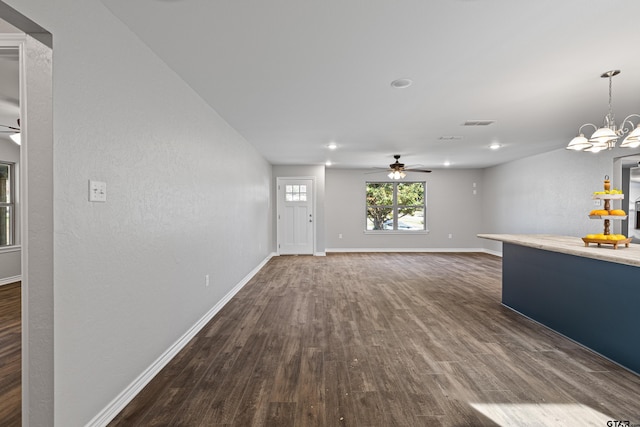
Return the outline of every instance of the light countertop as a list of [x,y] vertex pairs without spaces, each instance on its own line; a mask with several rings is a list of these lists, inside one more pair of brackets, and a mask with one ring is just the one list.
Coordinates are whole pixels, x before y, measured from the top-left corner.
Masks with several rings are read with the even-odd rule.
[[640,267],[640,245],[636,244],[631,244],[628,248],[623,245],[619,245],[617,249],[613,249],[613,245],[603,245],[599,247],[595,244],[590,244],[587,248],[580,237],[563,236],[559,235],[533,234],[478,234],[477,237],[493,240],[555,252],[563,253],[578,256],[622,264]]

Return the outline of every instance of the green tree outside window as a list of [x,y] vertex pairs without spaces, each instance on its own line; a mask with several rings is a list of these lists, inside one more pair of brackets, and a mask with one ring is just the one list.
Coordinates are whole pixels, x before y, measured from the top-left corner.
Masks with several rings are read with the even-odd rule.
[[366,182],[367,221],[366,230],[424,231],[426,227],[425,219],[426,205],[426,182],[404,182],[400,183],[390,182]]

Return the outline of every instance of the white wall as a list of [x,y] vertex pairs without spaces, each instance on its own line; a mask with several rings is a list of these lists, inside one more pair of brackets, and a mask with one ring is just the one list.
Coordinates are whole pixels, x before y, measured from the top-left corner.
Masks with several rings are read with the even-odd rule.
[[[55,366],[55,425],[76,426],[85,425],[270,253],[275,245],[272,232],[271,166],[97,0],[75,1],[15,0],[6,2],[54,34],[54,168]],[[106,181],[108,197],[106,204],[87,202],[87,180]],[[211,286],[204,286],[204,274],[211,275]],[[229,159],[243,165],[240,174]]]
[[0,161],[10,162],[18,164],[20,159],[20,150],[19,146],[9,139],[4,137],[0,137]]
[[[325,165],[309,165],[295,166],[273,165],[273,194],[276,195],[276,179],[279,177],[315,177],[315,200],[316,218],[315,223],[316,239],[314,252],[317,254],[324,254],[326,246],[325,239]],[[277,208],[276,203],[274,198],[273,215],[273,230],[277,230],[276,212]]]
[[[405,180],[427,181],[427,217],[429,233],[417,235],[387,234],[382,235],[365,234],[365,182],[370,181],[389,181],[385,174],[368,174],[361,170],[326,169],[326,221],[327,251],[335,250],[360,249],[367,250],[420,248],[427,249],[465,249],[482,248],[483,242],[475,236],[482,231],[482,224],[481,202],[485,189],[482,179],[482,170],[471,169],[465,170],[438,169],[429,174],[409,174]],[[452,234],[453,238],[449,239],[447,234]],[[344,236],[340,240],[338,234]],[[474,188],[478,194],[473,194]]]
[[15,281],[20,280],[21,270],[21,251],[19,247],[12,246],[8,247],[0,248],[0,286],[15,282]]
[[[632,155],[636,153],[619,148],[594,154],[561,149],[489,168],[484,171],[484,179],[485,191],[483,201],[484,233],[519,234],[556,234],[580,237],[592,233],[601,233],[603,229],[603,221],[588,219],[588,213],[595,208],[592,198],[592,192],[603,190],[603,182],[605,175],[609,175],[613,187],[622,188],[621,171],[614,170],[614,157]],[[485,249],[500,250],[500,242],[485,241]],[[621,208],[620,202],[614,202],[614,208]]]

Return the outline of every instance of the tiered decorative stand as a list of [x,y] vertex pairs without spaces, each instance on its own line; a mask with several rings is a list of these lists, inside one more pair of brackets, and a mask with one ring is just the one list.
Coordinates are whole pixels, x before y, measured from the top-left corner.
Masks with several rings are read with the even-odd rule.
[[[619,245],[625,244],[623,245],[628,248],[632,239],[630,238],[616,240],[609,238],[610,234],[610,220],[625,220],[628,215],[588,215],[592,219],[599,219],[604,220],[604,232],[605,238],[603,239],[582,237],[582,239],[587,247],[591,243],[595,243],[599,248],[602,244],[613,245],[613,249],[617,249]],[[607,194],[593,194],[593,200],[597,199],[604,200],[604,210],[609,211],[611,210],[611,200],[624,200],[624,194]],[[605,175],[604,185],[604,189],[606,192],[610,191],[610,184],[609,177]]]

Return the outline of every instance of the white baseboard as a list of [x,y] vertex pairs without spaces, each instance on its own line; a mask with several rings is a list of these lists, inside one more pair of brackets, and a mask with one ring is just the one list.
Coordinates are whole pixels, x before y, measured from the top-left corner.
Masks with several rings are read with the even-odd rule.
[[9,284],[20,281],[22,280],[21,275],[17,275],[17,276],[8,277],[6,278],[0,279],[0,286],[6,285]]
[[449,252],[453,253],[468,252],[486,252],[486,250],[482,248],[327,248],[326,251],[328,253],[332,252],[337,253],[362,252],[405,252],[403,253],[412,252]]
[[[326,252],[315,252],[311,255],[316,256],[326,256]],[[280,256],[280,254],[278,253],[273,253],[272,256]],[[294,255],[294,256],[297,254],[284,254],[285,256]],[[307,254],[302,254],[305,255]]]
[[177,354],[232,298],[235,294],[241,290],[275,254],[271,253],[263,261],[248,274],[184,334],[130,384],[112,401],[90,421],[84,427],[103,427],[108,425],[126,406]]
[[492,255],[496,256],[501,257],[503,256],[502,251],[498,251],[487,249],[483,249],[482,252]]

